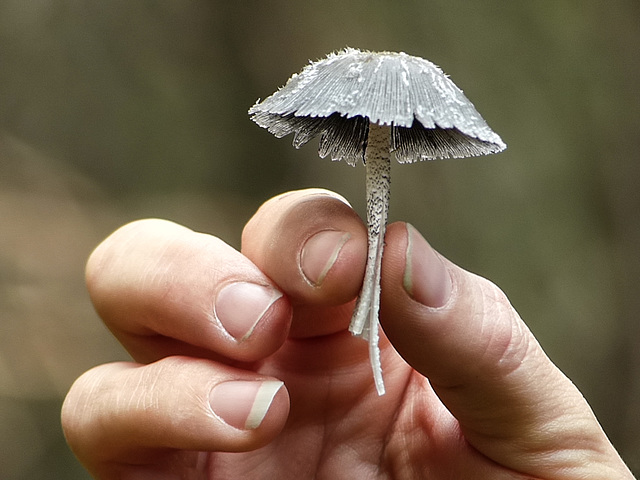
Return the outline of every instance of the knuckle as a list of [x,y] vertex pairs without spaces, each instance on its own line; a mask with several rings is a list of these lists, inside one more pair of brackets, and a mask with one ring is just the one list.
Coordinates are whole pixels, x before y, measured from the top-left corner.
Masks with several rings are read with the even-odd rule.
[[501,375],[507,374],[519,368],[530,353],[532,348],[536,344],[532,335],[512,305],[506,294],[497,286],[486,279],[482,279],[482,305],[479,311],[482,316],[482,329],[489,332],[485,335],[484,356],[488,364],[499,370]]

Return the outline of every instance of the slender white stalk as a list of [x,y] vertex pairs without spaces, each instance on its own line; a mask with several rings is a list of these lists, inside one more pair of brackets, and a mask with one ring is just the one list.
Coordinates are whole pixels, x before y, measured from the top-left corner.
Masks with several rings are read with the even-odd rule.
[[367,146],[365,154],[368,238],[368,255],[364,281],[353,315],[350,327],[352,333],[369,341],[370,359],[377,391],[379,395],[385,394],[378,343],[379,329],[380,276],[389,201],[390,181],[390,127],[370,123]]

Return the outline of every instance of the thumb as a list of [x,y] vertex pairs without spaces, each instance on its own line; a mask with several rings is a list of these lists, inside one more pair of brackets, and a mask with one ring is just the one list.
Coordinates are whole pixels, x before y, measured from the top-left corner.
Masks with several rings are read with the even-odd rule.
[[428,378],[437,395],[458,421],[466,440],[479,451],[500,464],[524,472],[557,474],[560,469],[574,471],[607,463],[607,459],[617,457],[586,402],[577,389],[548,358],[501,290],[489,281],[464,270],[438,255],[411,225],[397,223],[390,226],[387,235],[382,280],[381,320],[385,333],[400,355],[417,371]]

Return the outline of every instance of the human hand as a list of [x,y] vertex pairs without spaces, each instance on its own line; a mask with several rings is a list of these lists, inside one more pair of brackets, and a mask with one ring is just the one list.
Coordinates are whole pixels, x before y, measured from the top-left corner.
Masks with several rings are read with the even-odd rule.
[[633,478],[604,434],[582,395],[548,358],[501,291],[490,282],[465,271],[435,253],[415,229],[401,222],[389,225],[382,272],[381,323],[385,331],[380,343],[387,394],[379,398],[373,385],[366,342],[347,333],[354,301],[363,278],[367,244],[365,227],[354,211],[333,193],[310,190],[282,194],[263,205],[244,228],[241,254],[218,239],[162,220],[143,220],[121,227],[97,248],[87,264],[87,282],[92,300],[102,319],[135,360],[98,366],[82,375],[72,387],[63,405],[62,420],[67,440],[80,460],[96,478],[321,479],[629,479]]

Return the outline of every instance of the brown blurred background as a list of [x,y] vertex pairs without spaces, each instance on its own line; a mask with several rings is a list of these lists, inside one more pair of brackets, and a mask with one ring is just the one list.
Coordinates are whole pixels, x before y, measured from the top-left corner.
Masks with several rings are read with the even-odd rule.
[[637,474],[640,470],[640,71],[640,3],[636,0],[463,1],[459,0],[403,1],[358,0],[264,1],[175,1],[1,0],[0,5],[0,479],[89,478],[65,446],[59,423],[59,407],[72,381],[86,369],[103,362],[128,358],[93,313],[83,285],[83,263],[93,247],[120,224],[146,216],[167,218],[216,235],[237,247],[242,226],[262,200],[285,190],[316,186],[338,190],[363,213],[364,179],[362,169],[318,159],[315,144],[298,151],[250,122],[246,112],[259,96],[265,98],[308,61],[344,47],[400,51],[425,57],[442,66],[509,146],[508,152],[490,157],[393,166],[391,220],[405,219],[416,225],[439,250],[455,262],[496,282],[504,289],[554,361],[571,377],[588,399],[615,445]]

